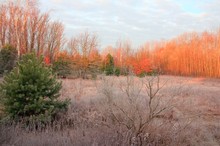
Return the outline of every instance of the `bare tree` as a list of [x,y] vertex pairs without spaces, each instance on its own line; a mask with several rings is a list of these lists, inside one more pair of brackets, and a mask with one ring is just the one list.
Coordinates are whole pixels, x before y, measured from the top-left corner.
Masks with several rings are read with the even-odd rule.
[[119,40],[116,44],[116,49],[114,54],[113,55],[115,63],[115,65],[119,67],[121,71],[121,74],[128,74],[128,72],[129,72],[131,68],[131,64],[129,63],[129,59],[132,55],[134,52],[132,50],[132,44],[130,40],[127,40],[123,41]]
[[55,55],[59,50],[60,49],[61,49],[65,42],[63,34],[64,28],[62,24],[63,23],[58,22],[54,22],[54,23],[49,24],[49,28],[47,30],[47,50],[46,50],[48,54],[51,61],[53,61],[53,59]]
[[86,32],[80,34],[75,37],[72,38],[68,43],[68,48],[73,56],[74,64],[74,69],[78,71],[78,75],[83,78],[86,78],[87,74],[96,68],[96,72],[97,70],[101,64],[101,57],[98,52],[97,50],[98,44],[97,36],[94,34],[90,33],[86,31]]
[[[155,132],[158,128],[165,127],[169,124],[173,126],[175,119],[173,116],[173,109],[177,104],[177,98],[181,96],[183,92],[181,84],[180,87],[174,88],[173,89],[172,93],[166,95],[164,89],[167,85],[167,81],[161,81],[159,76],[157,75],[155,76],[149,76],[142,79],[135,78],[134,76],[127,76],[123,82],[116,83],[118,82],[111,78],[108,79],[104,78],[100,88],[101,93],[105,95],[106,99],[107,100],[103,103],[106,108],[100,110],[103,111],[103,115],[106,119],[103,123],[109,126],[118,126],[117,130],[118,129],[123,129],[122,131],[118,130],[119,133],[124,136],[125,140],[130,145],[145,145],[151,143],[150,138],[155,138]],[[117,91],[117,87],[121,89],[120,91]]]
[[88,57],[93,50],[97,49],[98,45],[98,43],[97,36],[94,34],[90,33],[87,31],[83,33],[81,33],[75,37],[74,37],[69,41],[68,46],[68,47],[72,53],[73,54],[78,54],[84,57]]
[[35,52],[38,54],[48,53],[51,60],[52,60],[56,51],[62,47],[63,43],[63,32],[64,26],[59,22],[54,22],[50,21],[49,17],[49,13],[41,13],[38,7],[38,0],[15,0],[1,4],[0,15],[0,47],[4,46],[5,44],[9,44],[17,48],[18,52],[18,56],[19,56],[25,53],[31,52]]

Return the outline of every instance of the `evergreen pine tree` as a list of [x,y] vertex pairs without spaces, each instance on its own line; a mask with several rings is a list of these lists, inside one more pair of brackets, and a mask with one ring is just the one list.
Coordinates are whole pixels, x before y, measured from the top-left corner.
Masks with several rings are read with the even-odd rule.
[[116,68],[114,72],[114,73],[116,76],[120,76],[120,69],[118,68]]
[[109,54],[106,56],[107,60],[106,58],[107,61],[105,71],[106,75],[113,75],[114,73],[114,61],[113,57]]
[[4,77],[4,81],[0,85],[0,89],[3,103],[6,114],[13,118],[20,117],[51,117],[56,114],[60,109],[67,109],[68,101],[59,101],[58,98],[60,96],[59,92],[61,88],[61,82],[58,82],[53,74],[51,69],[45,66],[42,56],[38,58],[35,54],[27,54],[22,57],[22,59],[18,62],[18,66],[13,69],[9,74]]

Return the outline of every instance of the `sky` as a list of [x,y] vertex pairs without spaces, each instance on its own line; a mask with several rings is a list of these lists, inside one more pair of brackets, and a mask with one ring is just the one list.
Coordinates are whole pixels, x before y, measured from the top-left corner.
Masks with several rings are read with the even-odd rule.
[[97,34],[101,48],[103,48],[109,45],[115,45],[118,40],[131,40],[133,47],[137,47],[147,42],[152,41],[169,40],[183,33],[195,31],[197,32],[208,31],[214,31],[220,28],[220,0],[40,0],[40,9],[43,11],[50,11],[51,20],[57,20],[63,23],[65,27],[65,36],[68,38],[73,37],[82,32],[87,31]]

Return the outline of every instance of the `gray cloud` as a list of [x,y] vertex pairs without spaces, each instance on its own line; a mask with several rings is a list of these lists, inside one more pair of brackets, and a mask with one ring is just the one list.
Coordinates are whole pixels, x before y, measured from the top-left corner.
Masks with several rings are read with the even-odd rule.
[[[66,27],[65,33],[67,37],[74,36],[80,32],[87,30],[97,33],[100,39],[102,48],[110,44],[113,46],[118,39],[131,39],[135,47],[148,41],[165,39],[169,39],[185,32],[194,31],[202,31],[217,28],[220,23],[220,8],[219,10],[220,0],[202,0],[204,1],[195,0],[193,3],[188,0],[122,0],[76,0],[72,1],[66,0],[49,0],[47,1],[41,0],[41,9],[44,11],[51,10],[51,18],[53,19],[62,21]],[[191,9],[190,5],[195,5],[195,9],[200,10],[198,12]]]

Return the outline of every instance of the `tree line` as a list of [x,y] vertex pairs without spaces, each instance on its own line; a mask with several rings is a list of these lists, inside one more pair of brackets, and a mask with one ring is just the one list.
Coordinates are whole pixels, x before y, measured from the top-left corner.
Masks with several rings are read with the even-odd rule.
[[0,48],[8,44],[12,45],[13,47],[17,48],[18,56],[31,52],[36,52],[36,54],[43,54],[48,56],[52,60],[54,56],[57,51],[62,48],[64,40],[63,34],[64,28],[63,24],[57,21],[51,21],[48,13],[44,13],[40,12],[38,5],[38,1],[34,0],[17,0],[15,1],[11,1],[1,4],[0,9]]
[[210,32],[204,31],[206,32],[198,33],[195,32],[191,33],[186,33],[178,37],[164,43],[159,47],[158,46],[153,50],[152,54],[152,58],[153,64],[168,74],[183,75],[197,76],[216,77],[220,77],[220,31],[214,32]]
[[114,46],[108,46],[103,51],[99,51],[99,44],[97,35],[87,31],[69,39],[65,39],[64,34],[64,25],[58,21],[51,21],[50,19],[49,12],[42,13],[39,8],[38,0],[16,0],[0,4],[0,48],[8,48],[4,46],[10,45],[16,48],[18,58],[22,55],[30,52],[34,52],[38,55],[44,55],[46,64],[52,65],[55,70],[62,74],[69,74],[73,73],[84,78],[89,74],[93,75],[104,72],[109,75],[114,74],[120,74],[125,75],[131,72],[137,75],[143,75],[158,72],[165,74],[183,75],[192,76],[220,77],[220,31],[214,32],[210,32],[206,31],[201,33],[194,32],[190,33],[185,33],[171,40],[146,43],[138,48],[134,49],[132,46],[130,41],[120,41]]

